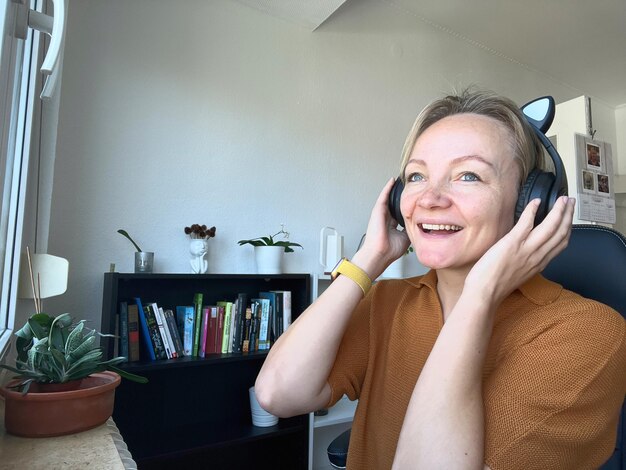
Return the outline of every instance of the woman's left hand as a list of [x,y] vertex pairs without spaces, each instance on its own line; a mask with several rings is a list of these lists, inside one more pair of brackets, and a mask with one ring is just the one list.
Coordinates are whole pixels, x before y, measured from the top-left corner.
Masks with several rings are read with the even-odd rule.
[[531,201],[523,212],[519,220],[512,230],[489,249],[472,268],[465,281],[465,289],[478,295],[482,299],[489,300],[492,308],[496,307],[506,296],[534,275],[542,271],[554,257],[567,247],[570,235],[575,203],[575,199],[563,195],[557,201],[542,223],[533,228],[534,220],[539,204],[539,199]]

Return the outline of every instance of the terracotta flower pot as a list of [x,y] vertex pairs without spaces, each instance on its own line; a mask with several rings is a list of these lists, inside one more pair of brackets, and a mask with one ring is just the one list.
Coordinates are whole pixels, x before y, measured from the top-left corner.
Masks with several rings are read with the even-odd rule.
[[24,437],[49,437],[70,434],[87,430],[103,424],[111,415],[113,411],[115,389],[120,383],[121,379],[119,375],[113,372],[107,371],[101,373],[97,373],[83,379],[78,388],[74,390],[47,393],[39,391],[37,384],[33,384],[28,394],[22,396],[21,392],[7,388],[20,381],[16,380],[8,383],[6,387],[0,388],[0,393],[5,399],[5,426],[8,433]]

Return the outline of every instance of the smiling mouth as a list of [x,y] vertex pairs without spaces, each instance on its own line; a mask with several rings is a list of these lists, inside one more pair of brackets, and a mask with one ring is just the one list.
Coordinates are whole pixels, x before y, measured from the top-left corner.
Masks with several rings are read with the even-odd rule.
[[422,224],[418,224],[422,231],[426,233],[438,232],[449,233],[454,233],[462,230],[462,227],[456,225],[430,224],[424,223]]

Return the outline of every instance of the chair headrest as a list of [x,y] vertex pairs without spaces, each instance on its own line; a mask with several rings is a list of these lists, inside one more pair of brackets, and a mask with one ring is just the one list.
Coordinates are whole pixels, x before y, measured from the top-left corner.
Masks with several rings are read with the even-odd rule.
[[603,226],[582,224],[573,226],[571,236],[567,248],[552,261],[543,272],[544,277],[560,284],[567,289],[610,306],[626,317],[626,237],[615,230]]

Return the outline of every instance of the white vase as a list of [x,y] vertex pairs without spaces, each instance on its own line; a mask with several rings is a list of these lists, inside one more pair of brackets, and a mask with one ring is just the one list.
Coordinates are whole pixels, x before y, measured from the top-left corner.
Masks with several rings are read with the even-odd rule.
[[196,274],[202,274],[208,272],[208,263],[205,257],[208,250],[208,239],[192,239],[190,242],[190,252],[191,256],[190,263],[192,272]]
[[284,251],[284,247],[278,246],[255,246],[254,248],[257,271],[258,274],[278,274],[282,273],[282,259]]
[[407,256],[403,255],[386,268],[380,278],[405,278],[405,260]]

